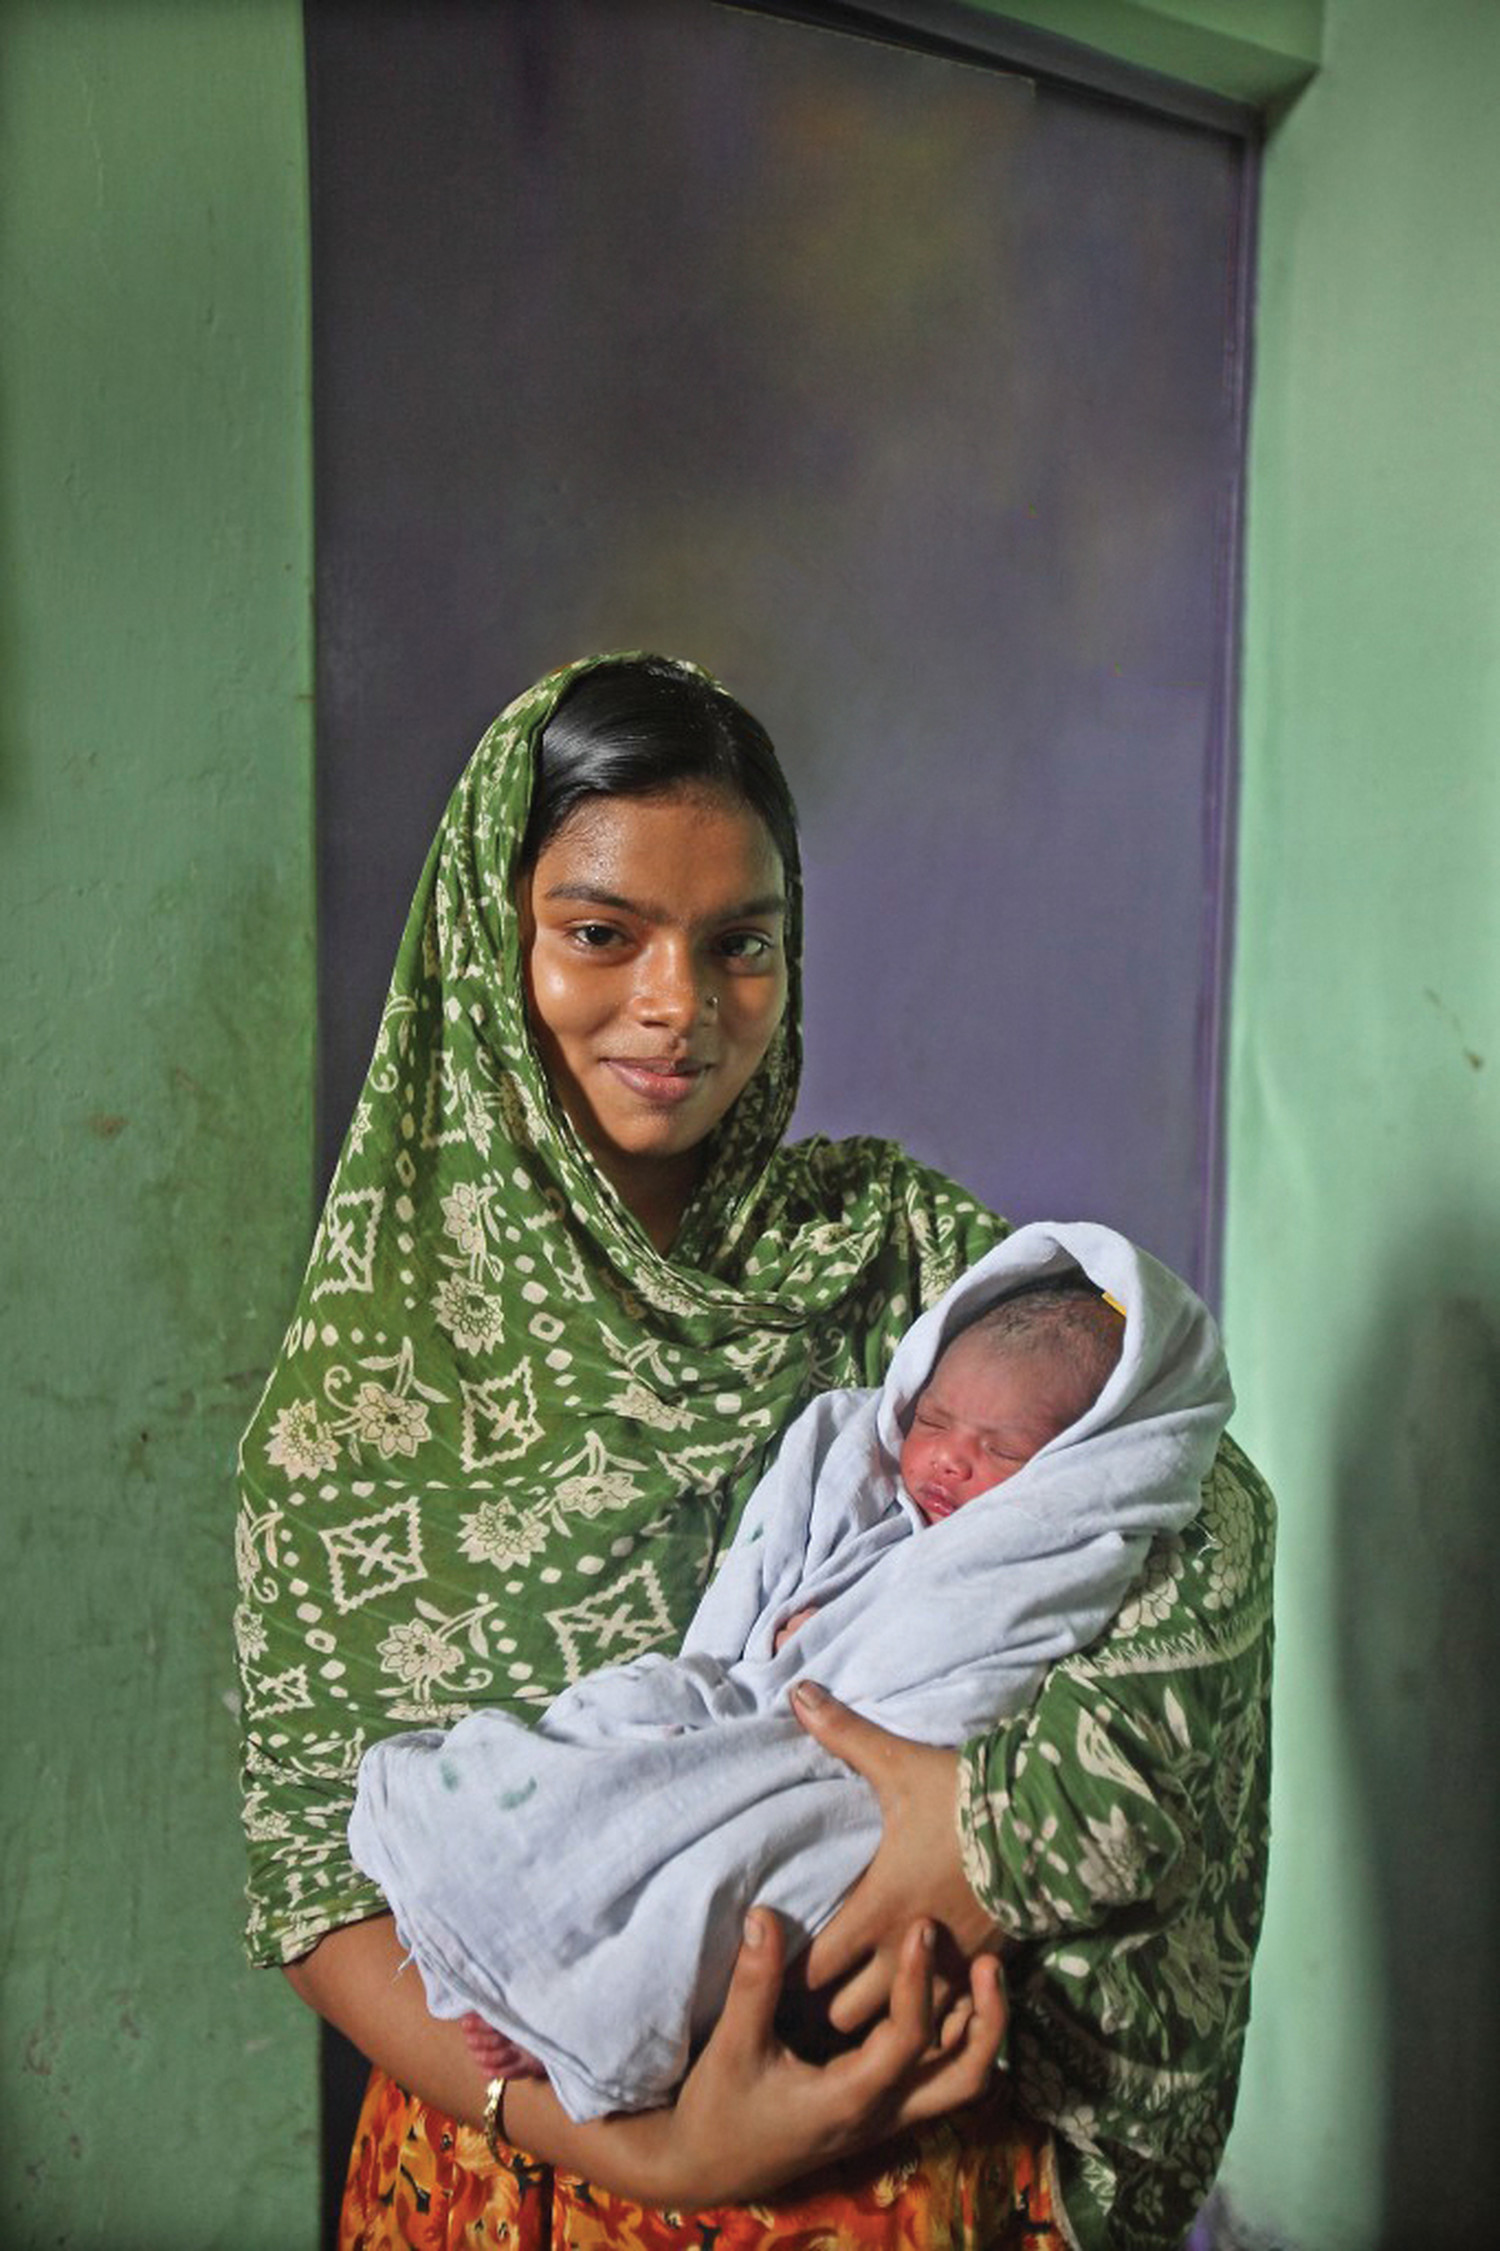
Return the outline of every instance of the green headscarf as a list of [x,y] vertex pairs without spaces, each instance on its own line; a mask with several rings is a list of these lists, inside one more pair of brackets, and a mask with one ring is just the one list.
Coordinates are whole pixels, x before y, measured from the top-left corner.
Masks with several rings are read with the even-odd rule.
[[289,1960],[329,1929],[380,1909],[379,1895],[349,1862],[344,1833],[358,1758],[375,1737],[496,1704],[530,1716],[580,1673],[675,1643],[775,1439],[815,1389],[878,1380],[901,1329],[1004,1230],[983,1208],[882,1141],[779,1147],[795,1101],[800,1051],[800,896],[788,870],[788,1010],[764,1061],[709,1144],[707,1168],[668,1256],[659,1253],[601,1175],[551,1093],[526,1021],[515,870],[529,807],[537,739],[564,692],[587,670],[631,659],[599,655],[551,675],[514,702],[486,734],[449,803],[407,921],[368,1076],[331,1187],[290,1331],[242,1446],[236,1632],[242,1674],[252,1954]]

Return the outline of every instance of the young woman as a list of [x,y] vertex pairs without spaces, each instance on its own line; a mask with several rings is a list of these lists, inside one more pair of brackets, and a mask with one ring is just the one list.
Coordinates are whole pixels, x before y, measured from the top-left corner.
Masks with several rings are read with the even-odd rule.
[[[793,807],[764,731],[696,668],[658,659],[598,657],[543,680],[495,723],[456,790],[417,892],[376,1047],[283,1353],[244,1443],[240,1559],[252,1946],[374,2061],[344,2212],[344,2244],[673,2244],[1042,2242],[1070,2225],[1083,2243],[1176,2241],[1214,2168],[1233,2096],[1263,1858],[1269,1500],[1231,1448],[1208,1485],[1202,1529],[1169,1548],[1098,1648],[1054,1670],[1031,1712],[960,1755],[902,1744],[825,1701],[806,1723],[875,1782],[887,1824],[881,1853],[808,1957],[806,1976],[862,2044],[821,2068],[798,2061],[774,2037],[781,1935],[753,1911],[725,2016],[668,2110],[575,2127],[538,2081],[488,2094],[457,2027],[431,2019],[379,1897],[351,1866],[344,1835],[358,1756],[377,1735],[497,1703],[525,1716],[596,1665],[675,1642],[776,1438],[815,1389],[877,1382],[901,1329],[1003,1232],[1000,1220],[882,1141],[783,1146],[798,1066],[799,872]],[[1004,2021],[994,1956],[1002,1931],[1015,1950],[1015,2070],[985,2094]]]

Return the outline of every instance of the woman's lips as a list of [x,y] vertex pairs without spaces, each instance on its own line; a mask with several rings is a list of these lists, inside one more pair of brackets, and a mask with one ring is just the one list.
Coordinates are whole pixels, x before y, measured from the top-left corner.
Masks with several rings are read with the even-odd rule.
[[606,1057],[605,1066],[623,1086],[639,1099],[662,1108],[673,1108],[687,1100],[697,1089],[707,1069],[708,1064],[687,1059]]

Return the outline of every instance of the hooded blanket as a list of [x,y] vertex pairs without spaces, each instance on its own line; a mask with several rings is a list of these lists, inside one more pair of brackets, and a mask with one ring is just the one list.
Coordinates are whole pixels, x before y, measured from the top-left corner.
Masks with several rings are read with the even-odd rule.
[[[792,1682],[807,1674],[879,1723],[922,1742],[957,1745],[1027,1704],[1048,1665],[1094,1640],[1140,1574],[1153,1537],[1179,1533],[1193,1516],[1233,1400],[1214,1322],[1186,1286],[1115,1233],[1093,1225],[1029,1225],[982,1259],[904,1336],[881,1388],[818,1397],[790,1430],[674,1660],[650,1655],[581,1680],[530,1729],[486,1712],[451,1730],[394,1737],[365,1758],[350,1835],[355,1858],[385,1893],[438,2016],[474,2009],[541,2057],[562,2103],[576,2119],[664,2101],[721,2007],[747,1906],[771,1905],[803,1944],[828,1917],[878,1845],[880,1818],[870,1787],[803,1732],[786,1706]],[[947,1339],[1011,1288],[1079,1267],[1125,1311],[1122,1357],[1096,1403],[1004,1483],[928,1528],[897,1477],[904,1427]],[[777,1653],[774,1637],[792,1611],[817,1610]]]

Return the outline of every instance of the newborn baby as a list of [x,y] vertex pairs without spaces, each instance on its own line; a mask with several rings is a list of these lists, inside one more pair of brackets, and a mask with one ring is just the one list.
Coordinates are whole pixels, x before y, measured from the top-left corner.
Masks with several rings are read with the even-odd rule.
[[[1120,1357],[1125,1316],[1113,1301],[1077,1272],[1067,1279],[1024,1285],[957,1333],[945,1349],[917,1399],[899,1457],[900,1483],[925,1522],[932,1525],[1011,1477],[1094,1404]],[[776,1632],[776,1650],[816,1612],[813,1604],[794,1613]]]
[[780,1915],[794,1953],[828,1918],[879,1844],[880,1812],[868,1785],[800,1728],[786,1701],[798,1678],[811,1677],[868,1717],[916,1741],[956,1746],[1029,1703],[1050,1664],[1095,1640],[1139,1576],[1152,1541],[1188,1523],[1233,1401],[1216,1328],[1188,1287],[1112,1231],[1080,1223],[1025,1227],[978,1263],[905,1335],[880,1390],[822,1394],[789,1429],[675,1658],[652,1654],[574,1682],[530,1728],[498,1711],[478,1710],[451,1730],[391,1737],[365,1755],[349,1834],[356,1861],[381,1885],[437,2016],[480,2019],[503,2030],[498,2068],[514,2070],[520,2049],[540,2057],[562,2105],[578,2120],[665,2101],[721,2009],[747,1907],[758,1902]]
[[[918,1397],[899,1457],[900,1484],[926,1524],[935,1524],[1016,1474],[1034,1455],[1073,1424],[1097,1399],[1120,1357],[1125,1325],[1122,1311],[1079,1272],[1063,1279],[1028,1284],[979,1316],[948,1343]],[[487,2074],[514,2077],[542,2075],[542,2062],[471,2011],[462,2022],[472,2051]],[[776,1652],[817,1613],[817,1604],[796,1609],[775,1632]]]

